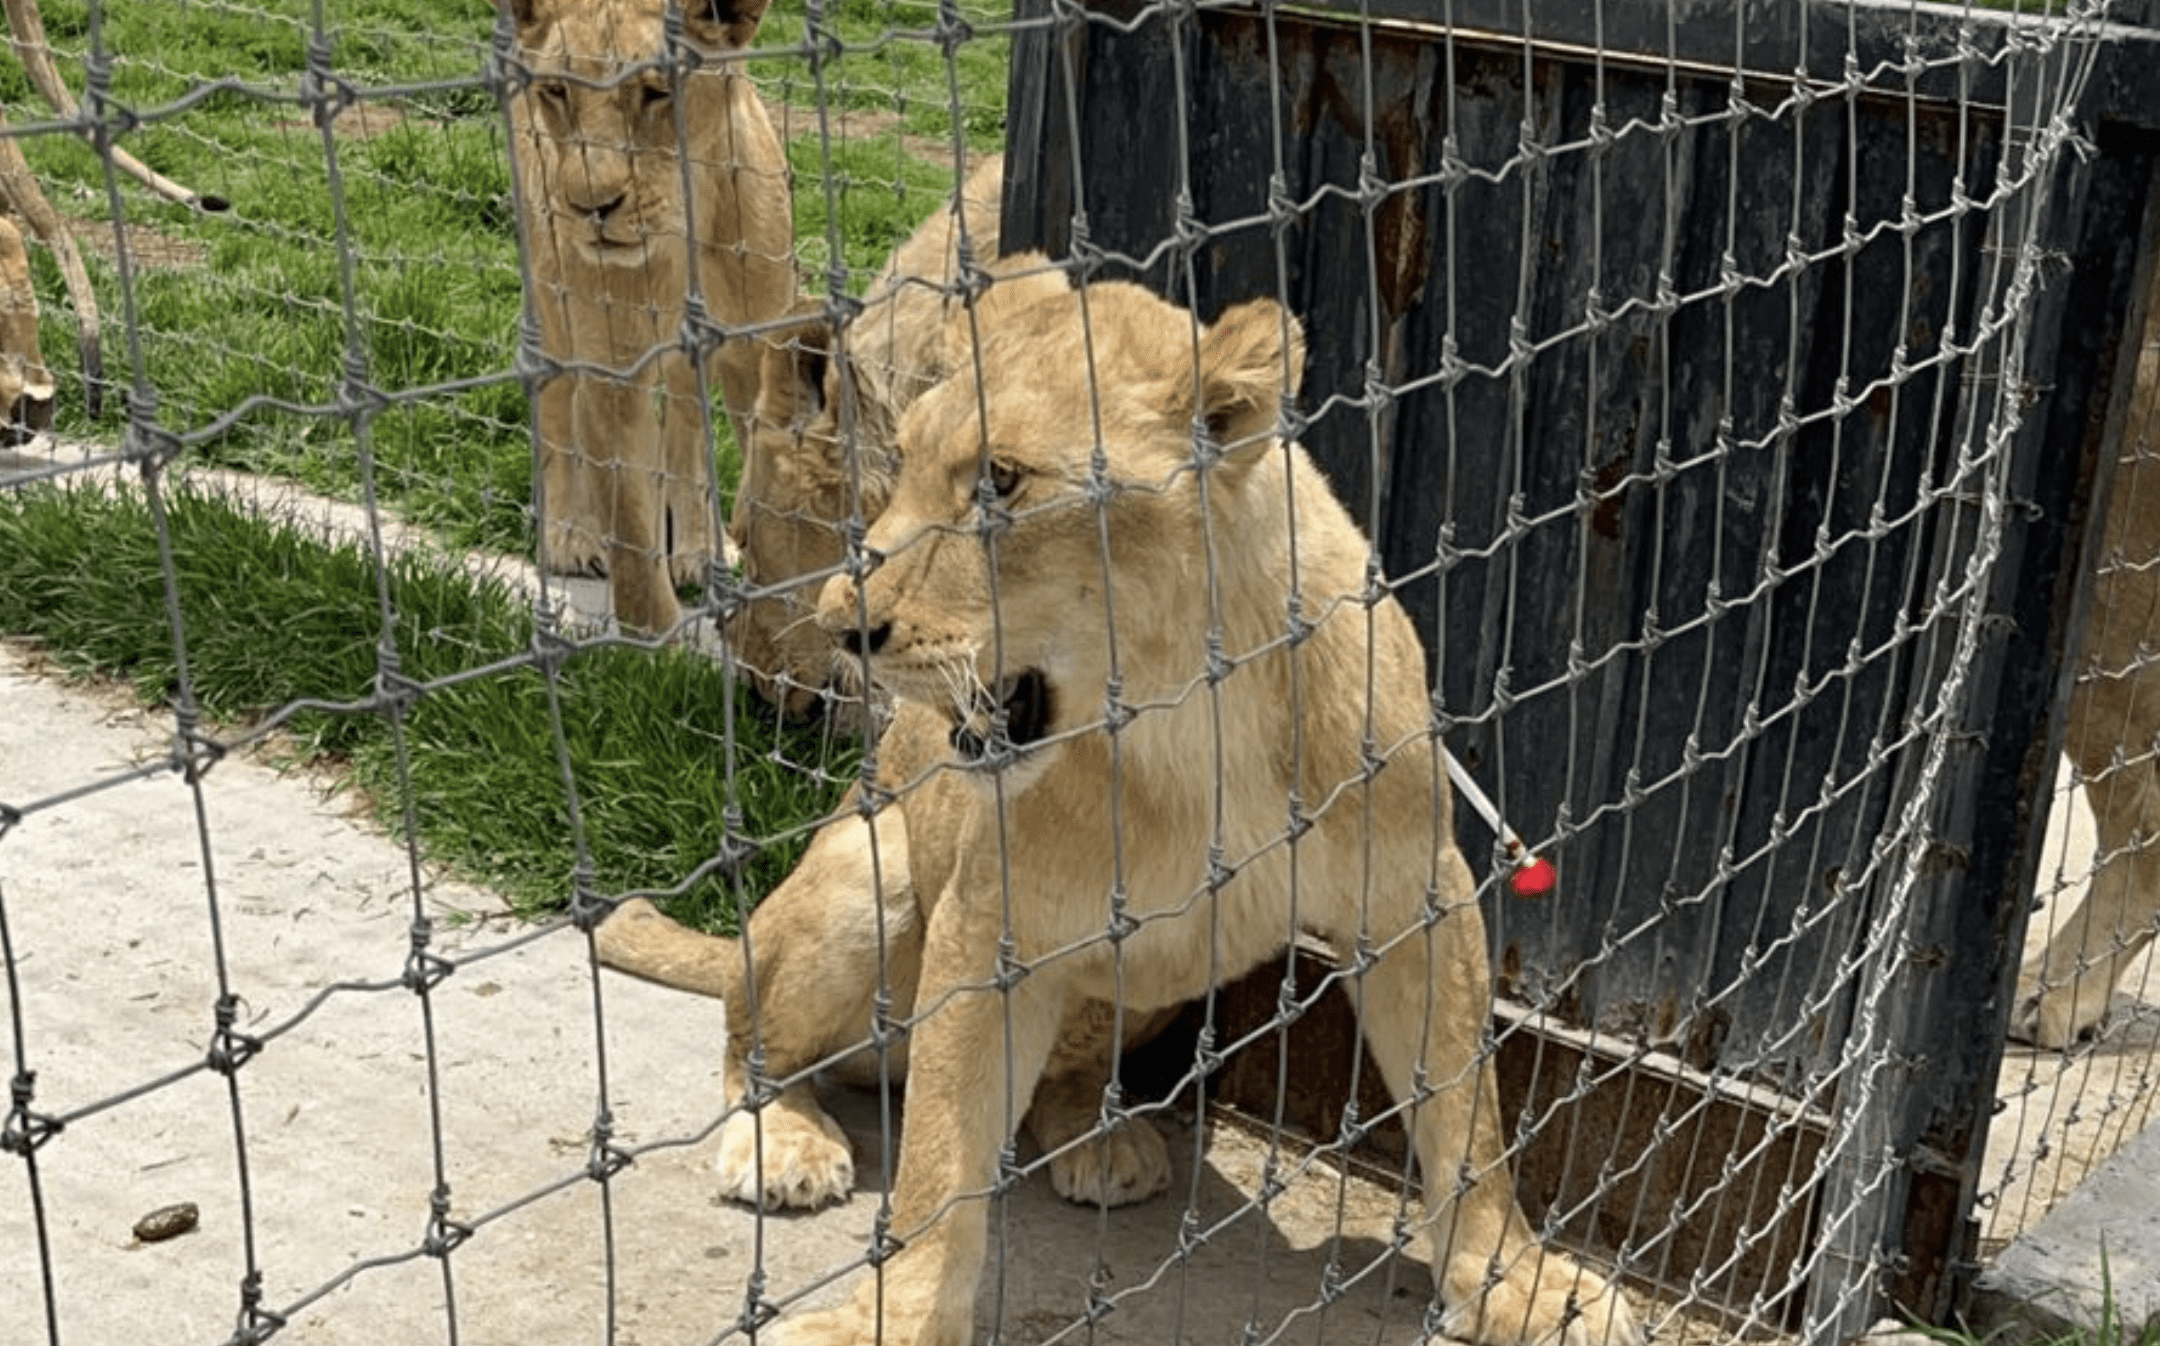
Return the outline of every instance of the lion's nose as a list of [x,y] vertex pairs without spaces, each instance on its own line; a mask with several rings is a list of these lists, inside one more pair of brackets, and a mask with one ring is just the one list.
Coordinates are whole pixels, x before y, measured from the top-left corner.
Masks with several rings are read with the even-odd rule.
[[859,657],[868,654],[874,655],[881,651],[891,635],[891,622],[883,622],[871,627],[851,626],[843,629],[839,637],[841,645],[848,653]]

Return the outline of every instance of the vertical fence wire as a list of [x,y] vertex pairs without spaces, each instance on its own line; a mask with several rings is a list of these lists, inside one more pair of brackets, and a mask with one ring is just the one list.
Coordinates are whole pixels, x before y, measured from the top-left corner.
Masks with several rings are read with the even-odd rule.
[[[1708,47],[1682,5],[1600,0],[1568,42],[1545,0],[1345,7],[1329,23],[1271,5],[809,5],[773,12],[748,68],[781,132],[804,301],[746,323],[706,279],[707,218],[652,221],[637,245],[655,296],[602,322],[651,332],[628,363],[565,354],[540,276],[569,274],[548,214],[519,203],[564,187],[525,154],[533,99],[648,89],[674,102],[671,172],[694,201],[708,171],[692,143],[691,81],[711,72],[670,5],[656,47],[565,71],[523,47],[517,5],[456,26],[393,5],[197,3],[209,45],[143,46],[100,2],[50,8],[57,48],[88,83],[79,113],[10,118],[66,212],[113,242],[95,269],[115,297],[128,370],[120,405],[0,460],[0,529],[33,509],[140,510],[153,595],[160,744],[119,770],[81,759],[28,794],[0,777],[0,957],[6,964],[13,1077],[0,1148],[24,1161],[1,1284],[22,1286],[51,1344],[179,1292],[130,1283],[101,1305],[83,1269],[106,1266],[71,1151],[108,1158],[125,1122],[214,1084],[215,1158],[228,1188],[186,1274],[218,1285],[216,1326],[187,1340],[397,1330],[476,1340],[545,1263],[512,1253],[548,1243],[572,1286],[560,1320],[601,1340],[746,1341],[863,1283],[880,1321],[919,1311],[912,1250],[979,1218],[989,1254],[979,1330],[997,1340],[1406,1340],[1480,1325],[1417,1266],[1488,1177],[1522,1192],[1535,1242],[1490,1250],[1479,1292],[1576,1252],[1633,1294],[1660,1337],[1787,1334],[1845,1340],[1899,1306],[1915,1262],[1959,1262],[1963,1249],[1907,1247],[1906,1207],[1934,1158],[1910,1080],[1949,1010],[1928,963],[1947,855],[1971,849],[1974,743],[1999,673],[2000,584],[2021,563],[2037,389],[2054,377],[2042,316],[2059,291],[2103,6],[1947,27],[1909,5],[1903,52],[1874,66],[1881,6],[1810,3],[1778,70],[1737,5]],[[933,738],[983,767],[1001,932],[976,968],[926,970],[910,1004],[934,892],[885,908],[926,852],[943,769],[876,737],[896,712],[864,693],[861,659],[831,685],[725,654],[745,612],[788,597],[802,622],[875,645],[867,597],[854,632],[831,611],[914,560],[878,531],[884,359],[953,362],[923,382],[978,392],[966,519],[941,536],[983,549],[989,644]],[[1976,1179],[1992,1239],[2035,1217],[2144,1121],[2153,1084],[2143,981],[2114,976],[2151,939],[2133,913],[2083,909],[2150,838],[2133,827],[2088,859],[2054,851],[2042,896],[2098,929],[2019,988],[2044,1008],[2056,988],[2109,1012],[2093,1034],[2007,1059],[2016,1108]],[[1045,508],[1007,506],[1009,409],[981,386],[1063,300],[1020,320],[998,307],[1016,245],[1076,287],[1076,337],[1043,387],[1081,380],[1068,481],[1093,550],[1064,625],[1101,624],[1099,683],[1052,695],[1082,709],[1049,749],[1014,739],[1043,618],[1013,607]],[[119,976],[88,969],[63,883],[7,866],[26,836],[95,803],[171,815],[195,871],[163,876],[158,905],[200,904],[191,1025],[91,1071],[73,1051]],[[381,759],[361,790],[395,844],[379,894],[401,918],[326,973],[249,925],[236,780],[293,737]],[[895,1045],[983,1013],[999,1022],[983,1079],[1028,1079],[1056,1058],[1037,1003],[1075,967],[1105,967],[1108,1068],[1081,1091],[1082,1134],[1008,1141],[953,1191],[908,1186]],[[647,551],[685,617],[667,632],[607,625],[610,581],[557,572],[553,389],[610,385],[618,407],[694,419],[709,460]],[[1242,300],[1280,303],[1278,378],[1305,388],[1264,411],[1303,440],[1362,529],[1361,585],[1314,596],[1327,539],[1294,451],[1276,459],[1288,580],[1247,649],[1246,539],[1219,523],[1242,465],[1208,418],[1215,325]],[[360,1239],[296,1216],[285,1184],[322,1180],[275,1106],[348,1015],[410,1022],[410,1069],[364,1074],[361,1090],[416,1100],[391,1142],[422,1181],[382,1197],[404,1226]],[[345,551],[357,564],[353,679],[231,699],[224,655],[205,660],[224,611],[270,579],[191,552],[208,515],[236,516],[290,556]],[[1490,933],[1499,1016],[1445,1027],[1471,1065],[1429,1078],[1430,1026],[1390,1065],[1383,975],[1440,957],[1456,920],[1439,877],[1398,928],[1378,802],[1387,773],[1421,772],[1434,873],[1466,856]],[[797,1054],[791,1025],[757,1017],[801,986],[797,955],[741,927],[802,850],[860,831],[866,1040],[837,1031]],[[680,1034],[608,972],[605,924],[648,898],[726,932],[737,1041],[672,1041],[688,1083],[669,1093],[632,1050]],[[479,757],[537,743],[538,774],[492,801],[560,844],[515,920],[464,921],[442,904],[445,870],[486,879],[490,846],[452,854],[440,830],[460,805],[436,763],[447,738],[480,739]],[[874,1056],[875,1097],[839,1095],[859,1192],[820,1216],[708,1199],[657,1213],[653,1173],[747,1146],[751,1188],[790,1182],[795,1108],[815,1073]],[[1101,747],[1105,796],[1074,812],[1108,828],[1105,889],[1073,900],[1099,916],[1076,941],[1034,948],[1017,906],[1055,879],[1028,867],[1034,765]],[[833,560],[775,580],[723,530],[778,431],[838,443],[834,506],[774,506],[838,540]],[[1171,899],[1158,874],[1149,723],[1204,723],[1211,774]],[[885,258],[1003,144],[999,247],[963,220],[950,272],[892,275]],[[1098,1193],[1076,1212],[1041,1197],[1077,1166],[1144,1131],[1168,1154],[1168,1195],[1128,1213]],[[229,222],[171,209],[124,180],[113,151],[138,139],[246,187]],[[1239,680],[1287,666],[1288,769],[1262,827],[1241,741]],[[620,771],[617,712],[650,698],[718,766],[681,786]],[[501,1104],[515,1179],[467,1156],[495,1106],[474,1055],[575,1066],[528,1109]],[[1124,510],[1189,494],[1198,503],[1183,573],[1134,577]],[[1182,458],[1148,478],[1129,469],[1134,385],[1192,405]],[[1399,610],[1419,627],[1422,730],[1396,742],[1376,652]],[[1152,1042],[1160,933],[1203,929],[1198,1001]],[[2150,767],[2150,726],[2117,707],[2103,753],[2072,742],[2065,790]],[[464,989],[491,979],[564,1018],[472,1043]],[[1487,1071],[1455,1173],[1418,1148],[1418,1120]],[[875,347],[876,305],[913,289],[948,315],[920,351]],[[1144,358],[1112,313],[1136,276],[1182,310]],[[1564,887],[1542,905],[1509,895],[1509,830],[1558,862]],[[1133,635],[1152,583],[1205,594],[1199,630]],[[249,507],[265,478],[346,498],[348,523]],[[718,402],[721,359],[754,345],[766,380],[755,408]],[[776,730],[757,677],[815,692],[822,725]],[[1300,652],[1330,623],[1362,631],[1355,668],[1309,665]],[[2136,489],[2153,415],[2137,402],[2116,489]],[[1448,755],[1499,801],[1484,822],[1449,793]],[[1343,701],[1354,724],[1342,762],[1304,729]],[[49,266],[37,274],[49,353],[70,310]],[[1249,875],[1281,862],[1286,906],[1256,918]],[[2118,539],[2097,550],[2104,588],[2152,559]],[[680,792],[660,823],[623,839],[638,796]],[[575,168],[595,176],[619,147],[570,132]],[[619,570],[635,552],[603,506],[597,553]],[[400,229],[431,214],[458,223],[409,252]],[[1002,1090],[1005,1136],[1046,1096]],[[773,370],[818,368],[780,411]],[[2122,671],[2094,653],[2073,700]],[[1281,921],[1256,967],[1244,922]],[[1360,818],[1360,841],[1338,851],[1319,834]]]

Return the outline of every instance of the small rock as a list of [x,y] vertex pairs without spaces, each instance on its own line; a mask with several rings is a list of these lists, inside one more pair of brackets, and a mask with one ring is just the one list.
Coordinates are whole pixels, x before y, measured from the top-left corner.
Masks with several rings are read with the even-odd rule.
[[182,1202],[157,1209],[141,1217],[133,1227],[134,1236],[140,1242],[151,1243],[169,1240],[191,1232],[197,1228],[199,1221],[199,1209],[194,1202]]

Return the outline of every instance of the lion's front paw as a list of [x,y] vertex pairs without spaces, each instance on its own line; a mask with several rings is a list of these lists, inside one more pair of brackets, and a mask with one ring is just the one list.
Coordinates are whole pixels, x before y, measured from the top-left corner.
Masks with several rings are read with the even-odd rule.
[[1630,1305],[1620,1289],[1565,1257],[1549,1252],[1519,1258],[1509,1274],[1477,1300],[1457,1307],[1449,1315],[1444,1331],[1489,1346],[1636,1346],[1644,1337]]
[[2099,1028],[2107,1016],[2112,1000],[2113,988],[2102,971],[2094,970],[2061,981],[2045,981],[2037,976],[2020,976],[2016,1006],[2009,1025],[2009,1034],[2013,1039],[2051,1050],[2063,1050]]
[[1134,1118],[1105,1136],[1097,1136],[1053,1155],[1048,1166],[1052,1188],[1065,1199],[1083,1205],[1121,1206],[1145,1200],[1165,1190],[1172,1179],[1168,1147],[1161,1133],[1150,1123]]
[[702,589],[709,577],[712,557],[708,547],[689,550],[676,550],[669,556],[668,567],[670,582],[678,588],[687,587]]
[[604,577],[607,572],[605,547],[598,532],[581,520],[558,518],[549,523],[547,533],[547,565],[551,574],[570,577]]
[[[854,1184],[854,1169],[850,1145],[836,1123],[810,1098],[797,1097],[792,1090],[763,1109],[761,1117],[738,1112],[723,1123],[715,1166],[721,1196],[769,1210],[783,1208],[810,1209],[846,1199]],[[759,1141],[762,1139],[763,1163],[759,1163]]]

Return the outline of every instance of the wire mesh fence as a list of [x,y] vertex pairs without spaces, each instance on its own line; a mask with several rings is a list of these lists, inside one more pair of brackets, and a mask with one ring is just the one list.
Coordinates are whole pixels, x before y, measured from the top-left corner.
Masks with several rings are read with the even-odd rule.
[[[0,1205],[0,1301],[41,1340],[1279,1340],[1851,1338],[1887,1314],[1941,1321],[1978,1265],[2144,1123],[2152,1093],[2147,862],[2150,372],[2160,51],[2103,5],[1525,3],[830,5],[302,2],[123,6],[10,6],[18,62],[0,82],[24,172],[0,176],[30,234],[4,351],[21,444],[0,452],[0,629],[149,697],[147,716],[11,667],[0,779],[0,908],[13,1090],[3,1131],[19,1195]],[[371,818],[357,825],[262,762],[322,768]],[[80,106],[57,105],[35,77],[46,49]]]

